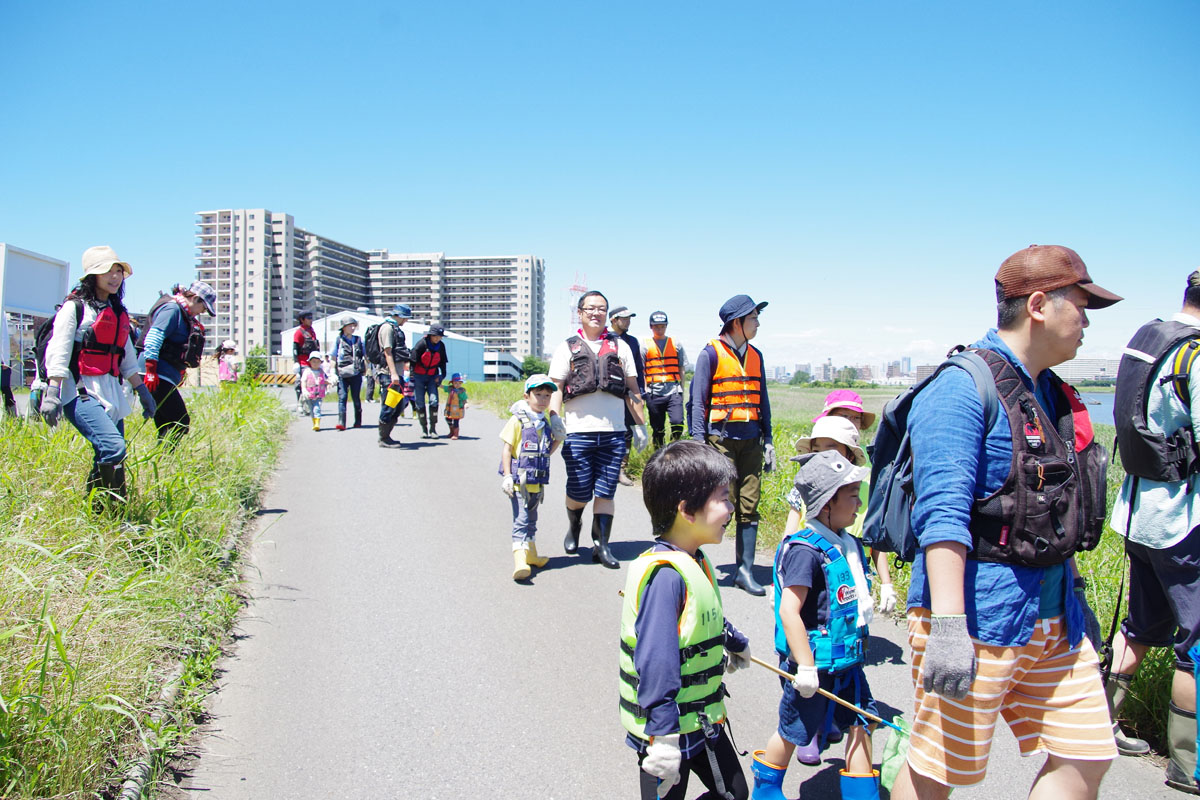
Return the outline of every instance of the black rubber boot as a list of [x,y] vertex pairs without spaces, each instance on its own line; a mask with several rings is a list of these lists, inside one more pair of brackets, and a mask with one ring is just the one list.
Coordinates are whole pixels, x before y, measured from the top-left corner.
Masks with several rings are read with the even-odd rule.
[[1200,794],[1194,775],[1197,762],[1197,723],[1195,711],[1184,711],[1172,702],[1169,705],[1167,733],[1169,759],[1165,775],[1165,783],[1172,788],[1188,794]]
[[102,493],[98,493],[93,496],[93,490],[101,488],[101,482],[98,464],[93,464],[85,483],[85,496],[92,498],[92,508],[94,513],[101,513],[103,509],[104,505]]
[[612,555],[608,546],[613,519],[613,514],[593,514],[592,537],[593,542],[592,561],[597,562],[610,569],[619,569],[620,564]]
[[436,428],[438,420],[438,406],[430,406],[429,411],[429,419],[430,423],[429,428],[429,438],[436,439],[440,438]]
[[1147,742],[1138,738],[1127,736],[1120,727],[1118,720],[1119,713],[1124,702],[1133,676],[1114,672],[1109,675],[1105,688],[1110,714],[1113,721],[1113,731],[1118,751],[1122,755],[1138,756],[1148,753],[1150,748]]
[[100,482],[103,492],[105,505],[111,508],[124,503],[126,499],[126,488],[125,469],[123,464],[98,464]]
[[753,574],[753,569],[757,538],[757,522],[738,525],[736,535],[736,553],[738,560],[738,568],[734,583],[739,588],[754,596],[762,596],[766,594],[765,588],[756,581]]
[[424,407],[416,409],[416,412],[422,432],[422,438],[429,438],[429,431],[426,413]]
[[395,425],[395,422],[389,423],[380,422],[378,426],[379,435],[378,442],[378,446],[386,448],[401,448],[403,444],[391,438],[390,434]]
[[568,530],[564,539],[564,551],[568,554],[575,554],[578,548],[578,544],[582,526],[582,516],[584,509],[583,507],[576,509],[567,508],[567,514],[569,522]]

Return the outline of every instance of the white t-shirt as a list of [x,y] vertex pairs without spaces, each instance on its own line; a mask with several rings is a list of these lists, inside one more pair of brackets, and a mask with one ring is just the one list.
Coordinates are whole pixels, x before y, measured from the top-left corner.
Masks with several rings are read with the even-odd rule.
[[[597,391],[564,401],[564,423],[568,433],[610,432],[624,431],[625,399],[605,392]],[[556,349],[552,357],[548,375],[552,380],[565,381],[570,371],[571,351],[565,339]],[[626,376],[637,379],[636,366],[632,352],[624,341],[617,339],[618,355]],[[590,341],[580,337],[593,353],[598,353],[603,340]]]

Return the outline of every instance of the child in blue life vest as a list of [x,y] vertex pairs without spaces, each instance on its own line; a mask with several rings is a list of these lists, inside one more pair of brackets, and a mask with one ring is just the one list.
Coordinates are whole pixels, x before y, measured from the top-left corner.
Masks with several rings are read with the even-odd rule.
[[499,435],[504,443],[501,454],[502,491],[511,499],[513,517],[512,546],[514,560],[513,581],[520,581],[531,577],[531,567],[544,567],[549,559],[538,555],[535,542],[538,508],[544,496],[543,488],[549,481],[550,456],[565,437],[565,429],[558,415],[547,411],[550,401],[557,386],[546,374],[536,374],[525,381],[524,399],[513,404],[510,409],[512,416]]
[[701,545],[720,543],[734,510],[729,489],[737,474],[732,462],[711,446],[685,439],[654,452],[642,474],[644,503],[649,511],[656,541],[653,546],[630,564],[623,596],[620,653],[620,714],[628,745],[638,753],[641,800],[683,800],[692,773],[710,790],[702,796],[746,800],[749,792],[745,776],[724,724],[726,720],[724,674],[750,664],[749,641],[726,620],[714,570]]
[[450,430],[449,439],[459,439],[459,424],[464,415],[468,400],[467,392],[463,386],[464,376],[456,372],[450,376],[450,386],[446,387],[447,397],[445,412],[445,416]]
[[864,718],[816,693],[819,687],[875,715],[877,711],[863,670],[863,651],[868,631],[859,618],[873,603],[863,564],[867,563],[861,542],[846,531],[860,508],[859,486],[868,474],[836,450],[802,454],[793,459],[801,464],[794,486],[807,511],[806,525],[798,530],[793,517],[776,552],[774,565],[775,645],[782,669],[795,675],[791,681],[781,679],[783,694],[779,707],[779,726],[765,749],[754,752],[754,800],[784,800],[782,785],[788,762],[798,746],[808,746],[822,731],[835,730],[846,736],[845,767],[841,772],[841,793],[844,800],[879,800],[878,772],[873,770],[870,731]]

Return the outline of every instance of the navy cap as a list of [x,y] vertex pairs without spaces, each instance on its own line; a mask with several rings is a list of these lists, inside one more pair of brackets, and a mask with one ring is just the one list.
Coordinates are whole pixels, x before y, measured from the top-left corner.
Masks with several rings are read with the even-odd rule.
[[668,324],[668,318],[664,311],[655,311],[649,316],[649,325]]
[[396,304],[391,310],[391,315],[398,317],[402,317],[409,320],[412,316],[411,308],[405,304]]
[[746,294],[733,296],[720,307],[719,314],[722,323],[726,324],[733,320],[742,318],[767,306],[768,302],[756,303]]

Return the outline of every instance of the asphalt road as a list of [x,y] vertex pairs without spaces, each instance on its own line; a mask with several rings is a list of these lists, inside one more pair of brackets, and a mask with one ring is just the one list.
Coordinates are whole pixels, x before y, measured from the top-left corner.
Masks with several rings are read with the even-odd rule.
[[[415,423],[398,425],[395,435],[411,446],[399,451],[376,448],[374,428],[344,431],[311,432],[307,419],[296,421],[254,535],[246,578],[251,597],[209,705],[212,718],[195,744],[196,757],[182,764],[170,796],[230,800],[274,798],[581,798],[637,796],[636,760],[625,744],[617,712],[617,645],[623,572],[592,565],[588,546],[571,558],[562,553],[564,478],[561,459],[555,457],[550,491],[539,528],[539,550],[552,560],[525,585],[511,581],[510,511],[496,475],[501,421],[487,412],[469,408],[460,440],[421,440]],[[730,676],[728,706],[738,747],[761,749],[775,726],[780,684],[762,668],[754,667]],[[867,676],[882,707],[908,711],[913,697],[903,628],[887,621],[874,624]],[[753,598],[731,587],[732,540],[707,549],[722,574],[726,616],[750,636],[753,652],[770,659],[773,619],[769,598]],[[996,739],[988,778],[970,794],[988,798],[1024,798],[1043,758],[1021,759],[1006,728]],[[1147,760],[1117,760],[1100,790],[1103,798],[1178,797],[1161,783],[1161,770]],[[649,526],[639,487],[621,488],[617,496],[613,552],[627,562],[647,547]],[[840,752],[835,746],[820,767],[791,766],[784,785],[788,796],[836,797]],[[769,555],[759,553],[759,579],[769,583]],[[875,734],[876,762],[887,734]],[[378,405],[367,405],[367,418],[374,422]],[[694,780],[690,798],[703,791]]]

